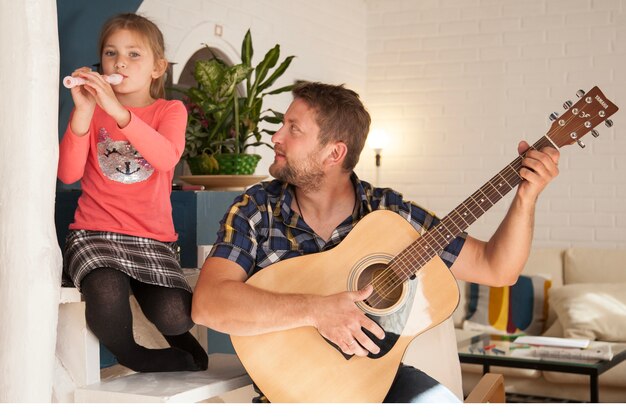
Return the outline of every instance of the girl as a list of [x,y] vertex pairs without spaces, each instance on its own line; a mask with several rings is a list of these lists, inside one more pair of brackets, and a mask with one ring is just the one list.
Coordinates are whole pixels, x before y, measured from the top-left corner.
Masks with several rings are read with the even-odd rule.
[[[182,102],[164,100],[164,75],[167,68],[162,32],[149,20],[135,14],[122,14],[108,20],[102,30],[99,42],[102,72],[106,75],[120,74],[124,80],[116,86],[109,85],[100,74],[83,67],[76,70],[71,76],[84,78],[86,83],[71,90],[75,108],[61,143],[58,178],[67,185],[81,179],[82,191],[66,243],[63,269],[82,293],[86,304],[86,321],[92,331],[123,365],[141,372],[200,370],[207,369],[208,358],[202,347],[188,331],[193,325],[190,315],[192,291],[185,279],[178,260],[177,235],[174,230],[170,197],[174,168],[184,148],[187,114]],[[172,347],[165,349],[146,349],[134,341],[129,296],[131,289],[148,320],[153,322]]]

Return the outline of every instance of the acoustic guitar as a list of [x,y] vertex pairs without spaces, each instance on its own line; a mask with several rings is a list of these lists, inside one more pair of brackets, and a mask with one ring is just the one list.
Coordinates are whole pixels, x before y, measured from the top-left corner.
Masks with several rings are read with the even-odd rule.
[[[248,279],[247,284],[274,292],[329,295],[345,291],[355,291],[372,283],[374,290],[371,296],[357,305],[369,317],[385,330],[386,336],[381,342],[374,335],[369,335],[381,349],[380,353],[366,357],[348,356],[324,338],[311,326],[250,336],[231,336],[233,346],[250,376],[271,402],[380,402],[385,398],[408,345],[415,337],[447,319],[457,307],[459,296],[456,280],[437,254],[521,181],[519,173],[523,154],[509,164],[458,206],[435,226],[420,236],[407,220],[388,210],[377,210],[365,216],[338,246],[328,251],[285,260],[265,268]],[[547,134],[531,147],[539,149],[549,146],[557,148],[577,142],[583,147],[582,137],[589,132],[598,135],[594,128],[603,121],[610,127],[612,123],[608,118],[619,109],[604,96],[597,86],[586,94],[581,89],[577,94],[580,99],[574,104],[568,100],[563,106],[568,110],[561,116],[551,114],[553,122]]]

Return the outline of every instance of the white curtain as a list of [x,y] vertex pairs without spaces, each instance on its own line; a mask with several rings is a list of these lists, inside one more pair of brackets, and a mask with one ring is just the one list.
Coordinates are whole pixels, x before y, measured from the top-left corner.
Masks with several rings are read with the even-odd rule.
[[54,228],[54,208],[58,147],[57,129],[59,66],[59,55],[56,4],[55,0],[0,1],[0,349],[0,402],[49,402],[51,398],[55,358],[56,331],[61,267],[61,257]]

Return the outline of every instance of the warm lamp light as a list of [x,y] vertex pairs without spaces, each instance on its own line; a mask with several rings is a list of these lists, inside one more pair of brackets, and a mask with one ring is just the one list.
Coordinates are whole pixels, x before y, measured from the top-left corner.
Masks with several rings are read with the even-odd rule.
[[380,168],[381,160],[381,153],[384,148],[388,145],[389,141],[389,137],[386,131],[382,129],[373,129],[370,133],[367,140],[370,148],[374,150],[376,155],[376,166]]
[[380,172],[381,160],[381,153],[384,148],[388,146],[389,142],[389,137],[386,131],[382,129],[375,129],[370,132],[367,140],[369,147],[374,150],[375,154],[376,176],[376,185],[379,185]]

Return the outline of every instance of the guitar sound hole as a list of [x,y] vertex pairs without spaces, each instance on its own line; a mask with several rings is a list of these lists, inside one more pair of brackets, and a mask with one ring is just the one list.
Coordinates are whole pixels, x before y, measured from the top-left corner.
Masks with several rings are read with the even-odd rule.
[[400,282],[400,280],[390,269],[386,269],[387,265],[383,264],[373,264],[364,269],[358,279],[358,289],[363,288],[369,284],[373,285],[374,289],[373,293],[365,300],[365,304],[374,309],[381,310],[387,309],[395,305],[401,298],[403,291],[403,287]]

